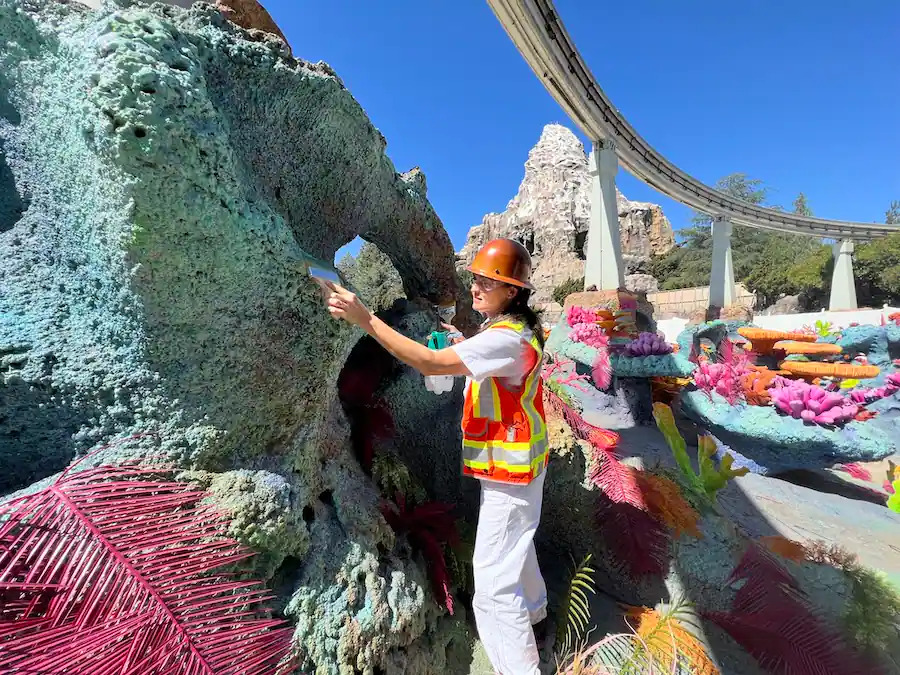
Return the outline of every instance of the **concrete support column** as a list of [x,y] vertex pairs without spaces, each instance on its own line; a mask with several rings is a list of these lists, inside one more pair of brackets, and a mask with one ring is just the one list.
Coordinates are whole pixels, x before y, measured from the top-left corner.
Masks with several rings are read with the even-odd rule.
[[854,244],[852,240],[843,240],[833,244],[833,252],[835,260],[830,291],[829,310],[832,311],[858,309],[852,262],[852,255],[854,251]]
[[585,288],[595,285],[598,290],[614,290],[624,287],[624,267],[622,257],[616,193],[615,176],[618,170],[615,141],[609,139],[595,141],[589,160],[589,167],[592,181],[590,218],[586,249]]
[[734,304],[736,298],[731,243],[731,237],[733,226],[730,220],[724,217],[719,216],[713,219],[712,230],[713,247],[709,299],[709,305],[719,307],[726,307]]

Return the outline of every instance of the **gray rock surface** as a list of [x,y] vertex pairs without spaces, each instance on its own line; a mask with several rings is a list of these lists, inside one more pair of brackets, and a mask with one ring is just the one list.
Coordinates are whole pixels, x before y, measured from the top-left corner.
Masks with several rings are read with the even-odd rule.
[[[550,303],[553,288],[569,279],[581,279],[584,275],[584,260],[590,213],[590,177],[584,148],[574,133],[562,125],[550,124],[545,127],[537,144],[529,153],[525,166],[525,175],[517,193],[503,213],[486,214],[481,224],[470,229],[466,243],[458,255],[458,266],[467,265],[484,242],[497,237],[508,237],[521,241],[532,254],[535,265],[532,279],[537,289],[534,301],[539,305]],[[653,255],[667,253],[674,245],[674,236],[671,226],[658,205],[631,201],[618,192],[617,199],[622,248],[628,271],[638,271]]]

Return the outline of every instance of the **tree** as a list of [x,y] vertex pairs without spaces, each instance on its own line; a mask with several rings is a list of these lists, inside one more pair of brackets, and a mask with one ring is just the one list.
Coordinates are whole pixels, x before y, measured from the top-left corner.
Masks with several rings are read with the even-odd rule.
[[794,211],[795,214],[808,217],[813,215],[812,211],[809,207],[804,193],[800,192],[793,203]]
[[[830,255],[830,250],[817,239],[739,226],[734,228],[731,240],[735,277],[757,295],[759,304],[769,305],[784,294],[800,294],[809,299],[820,297],[827,285],[827,276],[820,279],[825,258],[823,250]],[[651,273],[659,280],[663,290],[708,285],[712,263],[712,219],[708,214],[696,213],[692,219],[693,226],[680,232],[681,244],[669,253],[651,261]],[[747,177],[744,173],[735,173],[724,177],[717,182],[716,189],[730,196],[752,204],[764,205],[770,190],[761,180]],[[811,214],[805,196],[801,194],[794,203],[795,213],[799,207]],[[803,270],[804,284],[794,283],[792,275]],[[779,208],[772,205],[765,205],[769,208]]]
[[382,311],[390,308],[396,299],[406,297],[403,289],[402,280],[388,257],[373,244],[366,242],[361,247],[358,256],[354,258],[348,254],[337,263],[337,268],[345,279],[350,282],[360,296],[370,307],[374,311]]
[[888,209],[885,214],[885,223],[890,224],[900,224],[900,201],[892,201]]
[[[760,205],[766,201],[769,190],[760,179],[749,178],[743,173],[733,173],[719,179],[714,187],[718,191],[729,196],[754,205]],[[698,211],[692,218],[692,223],[696,225],[711,225],[713,218],[709,215]]]
[[[876,306],[884,304],[900,304],[900,233],[894,234],[857,246],[854,256],[854,274],[857,284],[858,298],[861,305]],[[896,203],[899,209],[900,204]]]

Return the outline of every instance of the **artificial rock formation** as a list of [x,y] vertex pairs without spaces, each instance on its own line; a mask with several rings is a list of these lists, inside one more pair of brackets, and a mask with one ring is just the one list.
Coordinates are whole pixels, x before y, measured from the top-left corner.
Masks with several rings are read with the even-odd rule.
[[423,563],[405,549],[380,514],[380,493],[353,453],[349,423],[337,395],[338,376],[361,333],[330,319],[304,264],[332,262],[337,249],[361,234],[392,258],[407,295],[424,306],[461,295],[450,240],[426,198],[422,176],[398,174],[385,154],[385,140],[328,66],[293,60],[276,40],[262,40],[229,22],[212,5],[146,7],[123,0],[93,10],[71,3],[0,0],[0,333],[0,495],[53,475],[77,455],[110,444],[93,462],[166,462],[180,477],[208,488],[215,503],[232,516],[231,534],[261,553],[255,570],[277,587],[285,614],[294,622],[302,672],[450,672],[465,667],[466,636],[458,613],[452,620],[434,603]]
[[[458,254],[459,266],[467,265],[483,243],[495,237],[509,237],[522,242],[532,254],[535,265],[532,278],[537,290],[535,301],[540,305],[550,304],[553,288],[572,279],[582,279],[590,212],[590,177],[584,148],[574,133],[562,125],[550,124],[545,127],[537,144],[529,153],[525,166],[525,175],[518,192],[502,214],[491,213],[485,216],[483,222],[470,230],[466,243]],[[622,249],[628,271],[638,271],[652,256],[667,253],[674,245],[674,233],[659,205],[630,201],[617,192]]]

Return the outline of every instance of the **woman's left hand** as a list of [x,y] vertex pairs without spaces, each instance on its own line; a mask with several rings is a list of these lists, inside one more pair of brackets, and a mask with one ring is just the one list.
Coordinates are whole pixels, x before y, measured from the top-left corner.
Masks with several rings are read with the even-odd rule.
[[356,295],[339,285],[323,279],[322,283],[326,298],[329,313],[334,317],[366,329],[372,318],[372,313],[359,299]]

